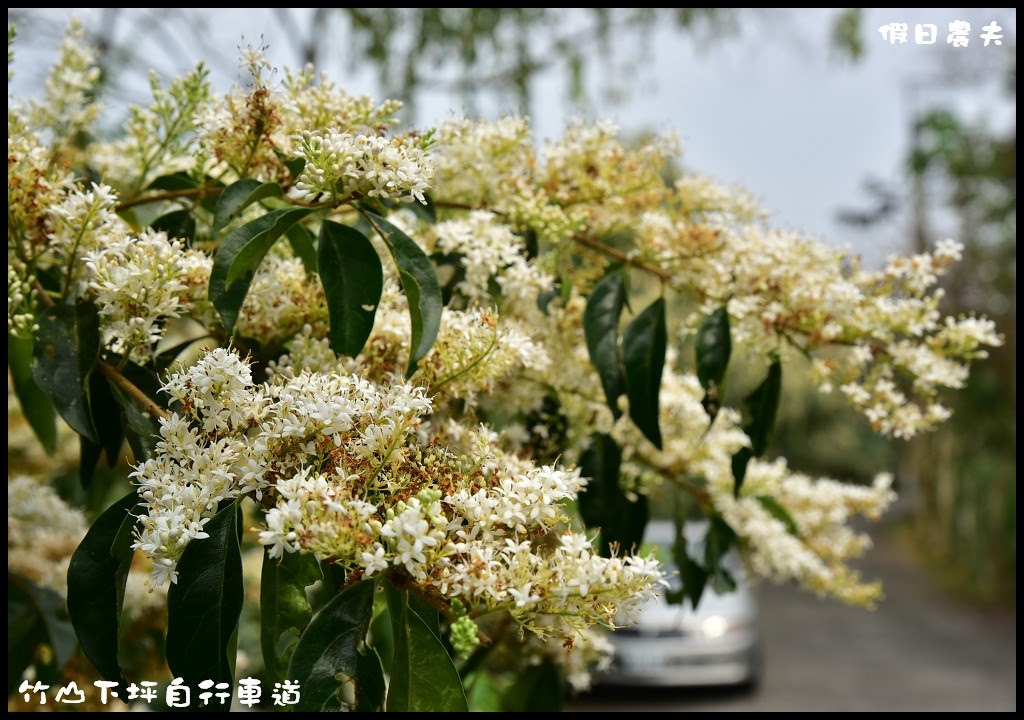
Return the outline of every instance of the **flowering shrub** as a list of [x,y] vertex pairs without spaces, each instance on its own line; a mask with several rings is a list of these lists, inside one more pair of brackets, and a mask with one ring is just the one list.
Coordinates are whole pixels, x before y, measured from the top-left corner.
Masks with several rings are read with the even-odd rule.
[[[165,88],[154,80],[152,106],[132,109],[122,137],[107,142],[95,136],[97,69],[73,27],[40,103],[9,103],[9,356],[15,391],[38,438],[52,451],[56,413],[80,436],[85,472],[105,453],[113,462],[126,438],[133,452],[132,492],[102,513],[83,536],[82,514],[70,509],[45,546],[77,545],[67,573],[67,608],[83,651],[104,678],[122,679],[117,647],[127,573],[136,552],[147,559],[149,589],[167,591],[166,662],[185,683],[232,681],[237,626],[244,603],[243,536],[262,544],[261,641],[266,674],[302,682],[301,708],[465,710],[462,680],[502,635],[517,627],[537,657],[563,656],[544,643],[604,647],[590,628],[623,624],[667,583],[656,559],[640,552],[649,496],[668,485],[689,496],[710,523],[704,556],[676,547],[686,597],[696,603],[706,582],[727,590],[734,581],[720,561],[730,546],[741,550],[752,573],[869,606],[880,592],[845,565],[870,543],[846,524],[853,515],[879,516],[894,498],[887,475],[868,488],[807,477],[763,457],[780,398],[785,347],[797,349],[824,392],[840,391],[878,432],[906,439],[947,419],[938,391],[963,385],[968,363],[1000,340],[984,318],[941,316],[936,281],[961,252],[953,241],[872,272],[841,251],[769,226],[747,194],[695,176],[664,180],[676,144],[667,137],[630,147],[611,125],[572,123],[563,137],[538,148],[523,117],[488,121],[454,118],[427,132],[398,132],[395,103],[351,96],[308,69],[276,80],[259,51],[246,51],[247,85],[220,97],[210,92],[203,66]],[[740,410],[724,406],[727,370],[734,345],[765,359],[767,374]],[[59,593],[63,554],[30,578]],[[38,544],[18,501],[11,545]],[[376,617],[390,623],[393,648],[385,679]],[[585,667],[577,657],[568,663],[573,684],[585,684]],[[21,499],[35,481],[17,477],[10,492]]]

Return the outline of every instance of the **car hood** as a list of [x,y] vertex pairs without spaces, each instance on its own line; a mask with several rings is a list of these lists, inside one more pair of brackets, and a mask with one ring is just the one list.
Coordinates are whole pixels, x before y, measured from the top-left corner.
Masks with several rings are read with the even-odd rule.
[[664,597],[650,601],[641,611],[635,624],[625,627],[640,633],[654,633],[677,632],[686,634],[698,632],[706,619],[713,616],[720,616],[732,626],[752,624],[756,618],[756,607],[749,590],[742,587],[735,592],[722,595],[706,589],[696,610],[691,607],[688,601],[678,605],[669,604]]

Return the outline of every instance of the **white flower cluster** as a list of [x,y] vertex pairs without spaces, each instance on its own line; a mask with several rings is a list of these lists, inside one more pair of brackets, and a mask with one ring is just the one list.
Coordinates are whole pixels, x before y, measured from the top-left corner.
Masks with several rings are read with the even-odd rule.
[[151,358],[154,346],[164,335],[163,319],[179,317],[183,308],[187,307],[189,294],[184,263],[189,255],[198,255],[193,251],[185,251],[178,240],[168,240],[166,233],[146,230],[137,237],[127,236],[113,239],[103,247],[86,253],[82,259],[89,272],[89,293],[98,306],[103,344],[112,351],[140,363],[145,363]]
[[285,70],[281,87],[273,87],[264,76],[269,66],[259,49],[243,50],[243,65],[249,76],[248,88],[213,97],[199,105],[193,115],[201,152],[221,167],[243,176],[290,184],[294,178],[283,161],[301,155],[301,143],[304,133],[325,128],[371,137],[382,135],[396,122],[394,115],[401,107],[400,101],[388,100],[376,105],[369,97],[352,95],[339,88],[323,75],[317,76],[310,65],[298,72]]
[[304,170],[292,188],[290,196],[315,203],[324,197],[334,199],[359,197],[398,200],[411,198],[425,203],[424,193],[429,189],[432,172],[427,154],[414,136],[390,137],[328,130],[307,132],[295,143],[305,161]]
[[420,425],[432,406],[420,388],[399,382],[381,387],[358,377],[281,370],[268,385],[253,385],[250,367],[233,353],[218,348],[189,369],[173,375],[163,387],[180,411],[161,423],[161,439],[154,456],[137,468],[134,474],[146,507],[136,545],[153,559],[153,579],[159,584],[176,581],[175,565],[187,543],[207,537],[203,527],[224,502],[244,495],[265,496],[266,520],[259,539],[275,558],[286,552],[310,552],[369,575],[398,568],[423,591],[448,600],[459,599],[474,615],[505,609],[527,628],[538,614],[566,615],[570,630],[628,615],[653,595],[662,576],[654,559],[634,557],[600,558],[584,535],[567,530],[562,503],[575,497],[582,483],[577,473],[537,466],[489,449],[489,437],[472,433],[463,439],[473,450],[460,456],[442,448],[446,436],[424,432]]
[[[870,488],[824,479],[815,479],[789,471],[783,459],[772,462],[753,460],[748,466],[740,497],[734,497],[732,483],[712,483],[709,488],[716,509],[741,539],[747,564],[758,575],[778,581],[795,580],[809,590],[833,596],[853,604],[872,606],[881,596],[881,583],[863,583],[858,573],[844,563],[859,556],[871,545],[869,536],[854,531],[847,524],[857,514],[876,520],[896,498],[891,488],[892,475],[880,474]],[[792,521],[792,528],[772,510],[781,506]]]
[[470,301],[492,303],[490,283],[493,277],[499,287],[504,302],[522,304],[535,303],[538,295],[551,290],[555,279],[527,259],[525,242],[493,214],[485,211],[474,211],[463,217],[439,223],[432,229],[437,237],[435,249],[448,254],[458,254],[465,276],[456,287]]
[[[525,626],[541,634],[553,629],[534,622],[536,616],[555,615],[563,617],[562,631],[576,632],[597,621],[607,624],[612,616],[627,617],[653,596],[662,576],[655,560],[633,556],[602,559],[584,535],[561,528],[567,520],[560,503],[575,497],[582,483],[577,473],[530,465],[492,451],[475,435],[468,439],[482,456],[457,456],[436,447],[421,448],[398,464],[392,462],[382,485],[393,489],[392,493],[367,492],[367,487],[382,486],[381,481],[369,482],[349,464],[330,473],[311,473],[306,467],[292,477],[277,481],[278,504],[267,513],[267,528],[260,536],[275,557],[284,552],[304,551],[339,560],[370,575],[395,567],[403,569],[422,589],[449,600],[459,599],[473,616],[504,609]],[[536,541],[550,534],[557,536],[555,547]],[[415,497],[395,500],[420,487]]]
[[[705,312],[726,303],[732,322],[733,341],[772,351],[782,341],[792,342],[805,352],[822,354],[827,360],[818,366],[818,378],[827,390],[838,385],[855,407],[865,413],[876,431],[906,439],[947,419],[949,412],[936,401],[939,389],[961,387],[967,375],[967,362],[985,355],[982,346],[1002,344],[992,325],[972,318],[944,319],[937,308],[943,293],[934,284],[959,254],[959,245],[942,242],[935,253],[892,259],[884,271],[864,271],[843,252],[788,232],[765,230],[755,225],[734,226],[712,221],[699,232],[690,226],[665,222],[661,225],[674,227],[671,235],[654,232],[658,227],[649,221],[644,227],[651,234],[639,236],[663,267],[676,269],[675,280],[681,287],[696,288],[705,301]],[[712,239],[710,243],[687,243],[701,236]]]
[[78,135],[87,130],[100,113],[101,107],[94,101],[101,75],[96,50],[84,41],[85,33],[80,24],[74,21],[69,27],[58,50],[58,58],[47,78],[44,88],[44,101],[32,103],[30,110],[36,127],[46,127],[53,135],[53,160],[57,160],[59,152],[66,152],[75,144]]
[[119,240],[131,230],[116,214],[114,210],[118,197],[109,186],[93,183],[90,188],[73,188],[46,210],[49,228],[47,255],[40,260],[45,265],[55,266],[65,274],[64,284],[70,297],[81,297],[87,290],[90,271],[82,261],[87,253],[99,250],[112,240]]
[[83,512],[67,505],[48,484],[24,475],[8,478],[8,568],[42,586],[58,592],[62,597],[66,596],[68,566],[72,554],[86,532],[87,522]]

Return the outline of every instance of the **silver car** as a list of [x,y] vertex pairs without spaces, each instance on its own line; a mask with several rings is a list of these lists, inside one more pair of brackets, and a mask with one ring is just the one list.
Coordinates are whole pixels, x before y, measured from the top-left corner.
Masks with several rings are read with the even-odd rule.
[[[596,678],[601,685],[667,686],[756,685],[760,668],[760,638],[758,629],[756,600],[747,582],[737,555],[732,553],[726,557],[726,566],[736,580],[737,590],[727,594],[718,594],[709,585],[704,591],[697,608],[692,610],[688,601],[681,605],[671,605],[662,597],[645,607],[634,625],[616,630],[611,635],[614,652],[611,666]],[[658,557],[663,561],[675,590],[680,587],[679,578],[671,561],[674,530],[673,522],[657,520],[649,523],[646,535],[649,544],[660,546]],[[685,528],[689,549],[702,541],[708,524],[690,522]]]

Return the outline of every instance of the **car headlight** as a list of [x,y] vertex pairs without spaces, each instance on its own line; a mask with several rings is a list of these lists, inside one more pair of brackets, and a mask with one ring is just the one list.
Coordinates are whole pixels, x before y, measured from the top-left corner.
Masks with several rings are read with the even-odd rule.
[[726,634],[730,628],[729,622],[724,617],[717,615],[713,615],[704,619],[701,624],[701,630],[704,636],[708,638],[719,638]]

